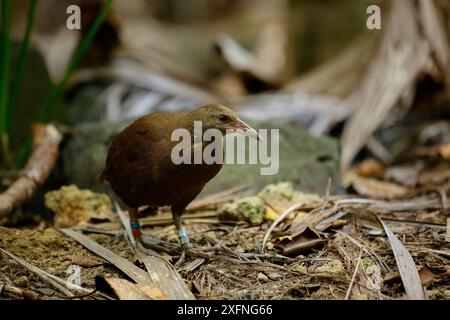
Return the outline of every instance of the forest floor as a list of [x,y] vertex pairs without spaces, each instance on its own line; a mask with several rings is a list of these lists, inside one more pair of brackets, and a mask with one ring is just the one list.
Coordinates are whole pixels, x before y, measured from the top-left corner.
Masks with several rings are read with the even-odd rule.
[[[265,221],[256,225],[243,221],[222,221],[220,205],[212,203],[187,215],[185,223],[194,247],[218,247],[210,251],[208,259],[188,256],[175,266],[190,291],[199,299],[405,299],[405,290],[395,253],[404,249],[412,255],[426,299],[450,299],[450,261],[448,219],[448,209],[444,209],[449,182],[445,179],[438,183],[434,182],[432,189],[426,187],[409,189],[398,199],[380,200],[357,197],[322,197],[301,205],[280,220],[280,215],[292,204],[287,201],[282,205],[265,201]],[[130,279],[115,265],[105,260],[53,227],[41,227],[33,229],[19,229],[0,227],[0,248],[65,281],[73,274],[72,265],[80,266],[81,286],[90,290],[98,288],[97,277]],[[58,299],[66,297],[64,293],[29,267],[4,252],[0,256],[0,299]],[[88,223],[78,228],[93,241],[144,269],[144,265],[137,259],[124,235],[121,223],[117,221]],[[170,213],[166,211],[157,216],[144,219],[144,234],[177,247],[178,241],[174,226],[170,222]],[[381,184],[384,193],[393,187],[380,180],[358,176],[359,180],[353,187],[368,194],[379,192]],[[396,249],[377,217],[381,218],[404,247]],[[160,257],[175,264],[181,255],[163,253]],[[275,218],[278,224],[271,231],[263,253],[264,237]],[[272,219],[267,211],[276,212]],[[95,296],[88,296],[83,299],[91,299]]]

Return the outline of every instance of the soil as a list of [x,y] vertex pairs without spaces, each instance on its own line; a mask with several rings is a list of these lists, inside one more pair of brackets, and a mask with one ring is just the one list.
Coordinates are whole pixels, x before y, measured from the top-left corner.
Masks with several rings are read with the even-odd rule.
[[[193,258],[188,257],[178,270],[197,299],[344,299],[350,284],[354,270],[354,265],[348,258],[357,259],[360,249],[340,233],[326,232],[321,235],[327,240],[323,246],[291,260],[263,259],[240,259],[231,255],[217,254],[199,267],[193,270],[185,270]],[[71,275],[67,268],[75,263],[74,256],[85,265],[101,259],[72,239],[52,228],[42,230],[16,229],[0,227],[0,247],[36,266],[63,279],[67,279]],[[448,257],[427,250],[445,250],[448,246],[443,240],[445,236],[445,229],[422,225],[406,226],[391,228],[411,252],[417,264],[426,269],[424,275],[424,285],[429,299],[450,299],[450,265]],[[349,218],[348,223],[341,228],[363,243],[381,259],[385,269],[378,267],[380,289],[376,290],[359,285],[353,285],[352,298],[377,299],[404,298],[404,292],[393,255],[385,235],[377,235],[368,228],[356,225]],[[260,226],[196,223],[186,222],[193,243],[197,245],[206,245],[205,235],[219,239],[235,252],[246,253],[258,253],[268,222]],[[18,288],[33,291],[40,299],[58,299],[64,296],[59,290],[4,254],[0,254],[0,277],[3,283],[9,283]],[[82,287],[95,289],[95,276],[128,278],[111,264],[103,261],[100,265],[81,268]],[[86,233],[90,238],[119,255],[137,264],[126,240],[121,235],[117,236],[91,233]],[[151,237],[177,243],[177,237],[173,225],[144,228],[144,232]],[[362,254],[361,269],[370,277],[369,267],[378,265],[369,255]],[[8,292],[1,292],[0,299],[23,299],[21,295]],[[276,249],[270,244],[268,253],[274,253]],[[179,257],[172,257],[172,263],[176,262]]]

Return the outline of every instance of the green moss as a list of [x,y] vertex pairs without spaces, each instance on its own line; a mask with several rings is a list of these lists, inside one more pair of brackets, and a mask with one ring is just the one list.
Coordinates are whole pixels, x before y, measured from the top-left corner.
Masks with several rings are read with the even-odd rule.
[[264,219],[265,211],[265,206],[263,201],[259,197],[254,196],[250,197],[246,197],[232,203],[224,205],[219,211],[219,217],[224,220],[246,221],[253,225],[258,225],[262,223]]

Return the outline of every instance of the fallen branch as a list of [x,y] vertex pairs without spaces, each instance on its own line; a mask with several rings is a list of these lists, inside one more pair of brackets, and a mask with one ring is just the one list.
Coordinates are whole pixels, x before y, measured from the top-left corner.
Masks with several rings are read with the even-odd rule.
[[29,158],[25,168],[17,180],[15,180],[7,190],[0,195],[0,217],[5,216],[31,199],[39,187],[44,184],[51,172],[56,162],[59,152],[58,147],[63,138],[63,134],[52,124],[35,124],[33,128],[33,151]]

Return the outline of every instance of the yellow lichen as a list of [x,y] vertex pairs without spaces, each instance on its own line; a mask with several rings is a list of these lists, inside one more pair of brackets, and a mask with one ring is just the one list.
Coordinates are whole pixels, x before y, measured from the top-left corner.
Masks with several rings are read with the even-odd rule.
[[49,192],[45,195],[45,205],[55,213],[54,223],[56,227],[70,227],[78,224],[82,222],[87,222],[92,219],[107,220],[113,219],[112,208],[111,202],[108,196],[104,194],[95,193],[90,190],[83,190],[74,185],[67,186],[64,186],[57,190]]

